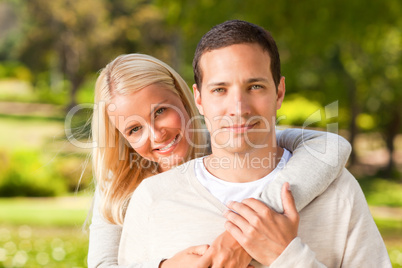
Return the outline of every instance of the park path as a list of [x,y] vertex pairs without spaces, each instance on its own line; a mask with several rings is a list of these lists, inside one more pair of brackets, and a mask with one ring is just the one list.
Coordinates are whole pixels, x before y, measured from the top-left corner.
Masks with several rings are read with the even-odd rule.
[[401,220],[402,222],[402,208],[400,207],[395,207],[377,206],[370,206],[370,211],[373,217],[376,218],[390,219]]
[[50,104],[36,103],[11,102],[10,102],[0,102],[0,114],[12,115],[19,116],[38,116],[49,117],[56,116],[63,116],[64,111],[62,106]]

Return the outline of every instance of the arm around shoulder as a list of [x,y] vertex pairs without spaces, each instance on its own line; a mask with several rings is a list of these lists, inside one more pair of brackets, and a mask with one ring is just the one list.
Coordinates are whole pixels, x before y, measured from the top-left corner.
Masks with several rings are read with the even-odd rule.
[[276,211],[282,213],[283,209],[281,201],[280,191],[282,186],[285,182],[289,182],[295,199],[297,211],[300,211],[316,197],[324,192],[340,173],[345,165],[351,152],[351,145],[346,139],[336,134],[325,132],[302,129],[287,129],[277,133],[277,141],[279,146],[287,149],[293,153],[293,155],[285,167],[278,173],[276,179],[266,187],[261,195],[260,199]]

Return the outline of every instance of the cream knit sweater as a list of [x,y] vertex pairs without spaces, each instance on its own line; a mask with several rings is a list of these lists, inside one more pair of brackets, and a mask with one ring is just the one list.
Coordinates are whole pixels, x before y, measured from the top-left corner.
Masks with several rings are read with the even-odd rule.
[[[303,208],[317,196],[323,192],[328,186],[338,175],[348,159],[351,149],[350,144],[343,138],[337,135],[330,133],[298,129],[288,129],[281,131],[277,131],[277,139],[278,145],[291,151],[293,155],[289,162],[283,170],[277,174],[277,178],[267,187],[261,195],[261,200],[280,213],[282,209],[280,193],[283,182],[288,181],[294,186],[293,193],[298,211]],[[104,219],[100,211],[100,196],[97,190],[94,198],[92,222],[90,228],[88,263],[88,268],[99,267],[157,267],[159,263],[159,259],[144,263],[132,263],[127,266],[117,266],[117,258],[122,227],[118,225],[111,224]]]
[[[163,258],[170,258],[176,253],[191,246],[212,243],[216,237],[224,231],[224,224],[226,220],[222,215],[226,207],[221,203],[204,188],[194,175],[194,160],[177,168],[150,178],[143,182],[134,193],[128,207],[123,229],[119,252],[119,264],[142,263]],[[325,192],[315,199],[300,212],[300,222],[298,235],[270,267],[371,267],[375,268],[391,266],[384,243],[370,213],[364,196],[356,180],[345,168],[336,180],[329,186]],[[266,267],[253,261],[255,267]]]

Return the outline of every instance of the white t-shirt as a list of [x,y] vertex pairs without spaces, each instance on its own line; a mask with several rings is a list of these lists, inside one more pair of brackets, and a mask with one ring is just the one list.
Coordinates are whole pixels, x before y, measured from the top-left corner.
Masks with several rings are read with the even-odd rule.
[[200,183],[214,196],[224,204],[226,205],[229,201],[235,201],[240,202],[245,199],[250,197],[256,198],[263,190],[265,186],[275,179],[277,172],[281,170],[286,164],[289,160],[292,155],[288,150],[284,149],[284,152],[280,161],[274,170],[262,178],[258,180],[249,182],[240,183],[232,182],[225,181],[218,178],[211,174],[205,167],[203,161],[204,157],[195,160],[195,174]]

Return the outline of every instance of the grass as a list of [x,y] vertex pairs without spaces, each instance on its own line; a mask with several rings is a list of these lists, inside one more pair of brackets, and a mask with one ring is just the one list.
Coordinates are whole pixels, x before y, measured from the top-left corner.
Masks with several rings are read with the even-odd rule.
[[53,267],[55,268],[86,267],[86,259],[88,248],[88,233],[85,232],[83,226],[85,220],[91,203],[91,198],[86,196],[69,196],[71,197],[49,198],[0,198],[0,209],[0,267]]
[[395,268],[402,268],[402,219],[392,219],[374,218],[378,228],[382,236],[387,247],[388,252],[391,260],[392,266]]
[[87,234],[76,228],[66,227],[43,227],[24,225],[18,226],[2,225],[0,228],[0,267],[27,267],[34,268],[38,267],[57,268],[86,267],[86,259],[88,247],[88,241]]
[[0,207],[3,207],[0,211],[0,224],[22,225],[27,224],[38,226],[42,226],[77,227],[83,224],[91,204],[91,198],[87,197],[63,197],[59,198],[12,198],[8,199],[4,198],[0,198]]

